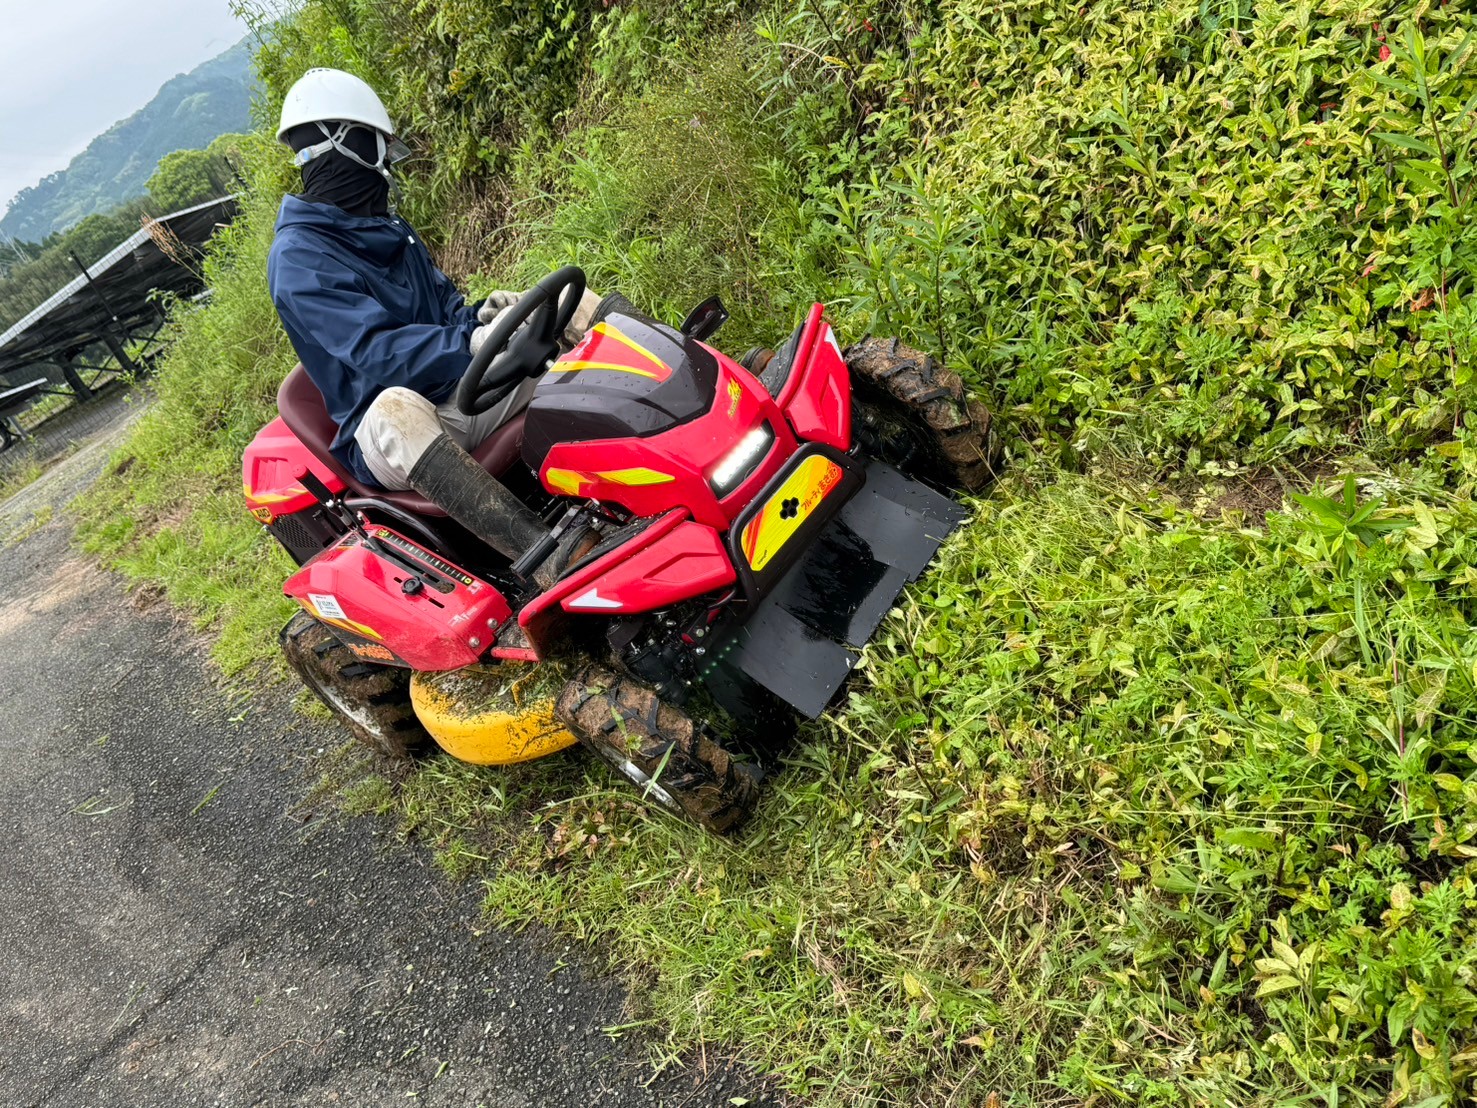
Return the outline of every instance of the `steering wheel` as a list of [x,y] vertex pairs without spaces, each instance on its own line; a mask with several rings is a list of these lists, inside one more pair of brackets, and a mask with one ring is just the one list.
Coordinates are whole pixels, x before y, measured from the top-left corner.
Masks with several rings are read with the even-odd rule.
[[577,266],[566,266],[544,277],[513,306],[505,311],[472,359],[457,388],[455,400],[458,411],[468,415],[482,415],[508,396],[523,380],[542,374],[560,353],[559,342],[586,289],[586,274]]

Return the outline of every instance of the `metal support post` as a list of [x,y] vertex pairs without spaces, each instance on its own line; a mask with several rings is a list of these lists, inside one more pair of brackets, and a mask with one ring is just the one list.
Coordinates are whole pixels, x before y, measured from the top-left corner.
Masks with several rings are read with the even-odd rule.
[[103,340],[108,346],[114,357],[122,368],[131,374],[137,374],[138,369],[135,363],[129,358],[124,347],[111,333],[102,335]]
[[124,343],[130,340],[130,335],[85,266],[73,251],[68,250],[69,255],[81,273],[90,291],[114,326],[115,331],[111,332],[105,327],[100,329],[99,337],[108,345],[121,367],[131,372],[136,372],[136,367],[124,351]]
[[93,398],[94,393],[83,380],[80,374],[70,358],[65,357],[58,363],[66,382],[75,394],[79,402],[85,402]]

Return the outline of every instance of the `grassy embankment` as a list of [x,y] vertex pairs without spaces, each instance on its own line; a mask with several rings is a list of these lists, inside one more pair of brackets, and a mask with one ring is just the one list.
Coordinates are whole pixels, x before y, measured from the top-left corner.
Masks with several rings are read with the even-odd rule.
[[[1477,830],[1477,637],[1473,637],[1473,293],[1472,16],[1448,6],[1124,4],[816,1],[799,10],[735,4],[526,5],[314,3],[259,56],[274,94],[309,63],[349,65],[379,83],[419,147],[406,212],[474,288],[524,281],[567,259],[670,316],[717,288],[738,308],[727,344],[782,336],[812,299],[826,300],[845,333],[894,333],[945,355],[1013,426],[1013,469],[882,631],[847,704],[805,735],[752,827],[734,843],[705,838],[634,803],[602,769],[571,755],[506,773],[432,760],[402,782],[362,779],[351,797],[434,842],[448,871],[487,881],[489,913],[512,922],[539,919],[599,941],[649,984],[647,1005],[675,1049],[721,1038],[821,1103],[1000,1104],[1453,1104],[1472,1091]],[[210,261],[215,301],[183,318],[155,408],[125,449],[133,464],[93,495],[86,544],[221,628],[219,659],[231,671],[271,653],[285,562],[238,508],[238,460],[293,358],[273,322],[261,272],[277,198],[289,182],[280,154],[264,139],[251,151],[252,196]]]

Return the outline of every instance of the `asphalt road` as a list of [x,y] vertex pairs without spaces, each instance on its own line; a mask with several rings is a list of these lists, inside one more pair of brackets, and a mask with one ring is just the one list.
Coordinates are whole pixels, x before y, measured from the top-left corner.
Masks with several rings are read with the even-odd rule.
[[448,885],[416,850],[397,843],[377,821],[303,809],[318,750],[343,741],[334,725],[311,723],[293,713],[288,695],[234,699],[213,680],[202,641],[162,611],[139,612],[114,581],[74,558],[65,523],[51,523],[0,553],[0,996],[0,1104],[50,1106],[415,1104],[499,1108],[611,1105],[687,1107],[772,1104],[745,1073],[708,1064],[653,1076],[643,1044],[601,1030],[627,1021],[622,988],[582,968],[580,953],[547,934],[480,931],[476,887]]

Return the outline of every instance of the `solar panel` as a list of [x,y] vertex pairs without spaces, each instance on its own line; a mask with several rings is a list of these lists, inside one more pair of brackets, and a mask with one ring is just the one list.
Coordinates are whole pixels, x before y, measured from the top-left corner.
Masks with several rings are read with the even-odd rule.
[[[164,252],[145,227],[114,248],[41,304],[0,335],[0,373],[64,357],[66,352],[102,339],[106,333],[116,338],[120,323],[125,329],[154,315],[155,309],[149,294],[159,290],[180,292],[197,291],[202,283],[197,275]],[[227,196],[166,215],[154,221],[197,253],[221,223],[229,223],[239,211],[236,196]]]

